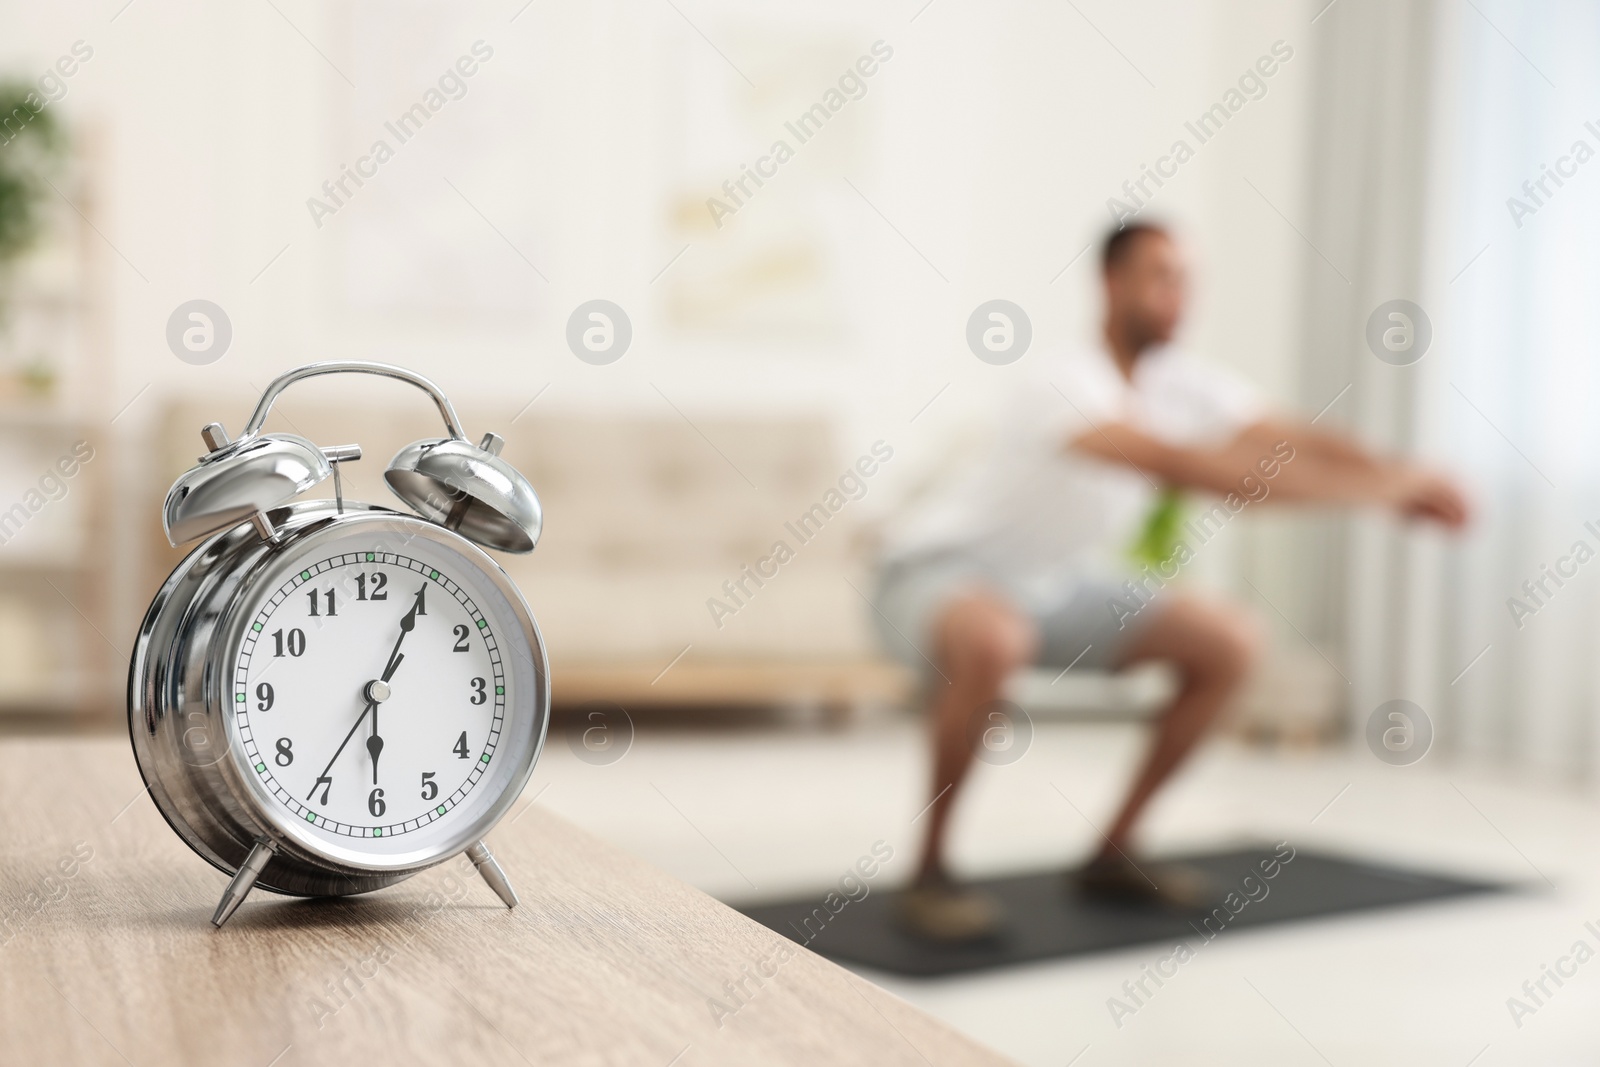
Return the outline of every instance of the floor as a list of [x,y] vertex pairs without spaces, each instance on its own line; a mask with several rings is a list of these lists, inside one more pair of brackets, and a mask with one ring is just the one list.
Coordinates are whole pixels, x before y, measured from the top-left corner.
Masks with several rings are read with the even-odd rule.
[[[1516,894],[1261,930],[1236,930],[1213,941],[1133,1015],[1114,1020],[1107,1002],[1161,952],[1147,948],[972,977],[919,981],[866,972],[867,977],[1024,1064],[1087,1067],[1121,1064],[1440,1065],[1451,1067],[1600,1064],[1600,965],[1583,966],[1600,947],[1600,855],[1594,847],[1600,806],[1591,794],[1428,758],[1410,767],[1388,767],[1362,749],[1282,753],[1222,740],[1209,745],[1153,807],[1145,845],[1154,852],[1262,840],[1517,882],[1526,889]],[[881,892],[906,875],[913,861],[926,772],[920,732],[911,720],[887,717],[836,730],[777,725],[739,728],[641,728],[622,757],[601,765],[576,758],[577,730],[553,733],[532,785],[540,803],[729,903],[768,899],[826,886],[880,841],[894,853],[872,887]],[[1089,851],[1140,748],[1138,729],[1116,724],[1041,723],[1024,757],[1006,766],[980,766],[957,816],[955,859],[967,874],[1062,867]],[[1550,965],[1572,974],[1533,998],[1522,990]],[[1533,1010],[1512,1014],[1512,996]]]

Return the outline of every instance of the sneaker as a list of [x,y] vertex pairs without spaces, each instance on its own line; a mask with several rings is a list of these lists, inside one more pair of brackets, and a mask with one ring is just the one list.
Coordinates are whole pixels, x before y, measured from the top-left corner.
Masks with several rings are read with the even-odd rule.
[[1219,901],[1216,885],[1209,875],[1196,867],[1179,863],[1136,863],[1121,854],[1107,857],[1103,856],[1068,874],[1068,886],[1092,897],[1121,902],[1154,904],[1175,910],[1190,911],[1205,910]]
[[895,897],[894,914],[900,929],[916,939],[940,945],[964,945],[994,939],[1001,929],[1003,912],[999,903],[991,894],[942,882],[908,888]]

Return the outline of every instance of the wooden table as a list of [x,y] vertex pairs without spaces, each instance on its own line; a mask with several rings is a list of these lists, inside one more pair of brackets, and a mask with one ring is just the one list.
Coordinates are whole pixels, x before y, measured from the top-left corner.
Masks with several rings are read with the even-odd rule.
[[[182,845],[146,796],[125,739],[5,740],[0,749],[0,1061],[6,1064],[269,1067],[306,1065],[621,1064],[685,1067],[706,1064],[998,1064],[1006,1061],[897,998],[757,925],[704,894],[599,841],[534,805],[518,806],[490,839],[521,894],[522,906],[507,912],[462,857],[364,899],[300,901],[257,892],[220,932],[207,921],[226,879]],[[728,986],[743,979],[745,992],[736,1000]]]

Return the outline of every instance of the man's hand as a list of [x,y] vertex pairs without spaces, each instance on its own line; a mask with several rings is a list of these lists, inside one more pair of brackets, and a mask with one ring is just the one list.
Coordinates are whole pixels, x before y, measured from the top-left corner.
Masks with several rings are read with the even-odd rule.
[[1453,480],[1438,472],[1407,464],[1396,464],[1391,476],[1391,489],[1388,502],[1400,516],[1436,522],[1451,529],[1459,529],[1465,526],[1470,517],[1470,507],[1464,494]]
[[[1067,442],[1066,448],[1114,464],[1131,466],[1166,484],[1218,494],[1239,490],[1245,476],[1258,477],[1258,463],[1268,457],[1277,458],[1277,474],[1271,477],[1272,500],[1356,504],[1379,504],[1404,517],[1436,522],[1449,529],[1462,529],[1470,519],[1470,506],[1456,482],[1442,473],[1405,461],[1377,456],[1343,435],[1286,422],[1264,420],[1245,429],[1230,442],[1220,447],[1174,445],[1121,421],[1101,425]],[[1292,458],[1284,460],[1277,451],[1284,441],[1293,447]]]

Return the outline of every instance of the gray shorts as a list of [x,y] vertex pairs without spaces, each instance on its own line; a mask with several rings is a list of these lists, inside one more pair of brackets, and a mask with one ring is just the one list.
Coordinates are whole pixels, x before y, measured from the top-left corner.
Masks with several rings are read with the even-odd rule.
[[979,562],[960,554],[944,553],[891,562],[880,570],[875,590],[874,619],[885,646],[896,658],[929,675],[937,658],[932,629],[941,610],[956,596],[975,590],[989,591],[1011,601],[1037,628],[1040,644],[1035,666],[1106,670],[1120,666],[1131,643],[1161,610],[1155,602],[1131,615],[1115,613],[1108,602],[1116,600],[1131,608],[1139,608],[1120,583],[1103,578],[1080,579],[1043,605],[1025,605],[989,575]]

